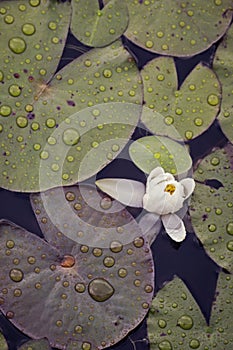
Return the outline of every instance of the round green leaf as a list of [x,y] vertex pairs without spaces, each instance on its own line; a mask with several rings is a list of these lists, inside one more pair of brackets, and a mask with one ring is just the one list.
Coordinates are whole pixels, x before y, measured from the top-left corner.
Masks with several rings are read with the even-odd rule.
[[224,39],[220,45],[219,45],[215,55],[213,64],[213,68],[219,78],[222,85],[222,101],[220,113],[218,117],[221,129],[229,140],[233,143],[233,106],[232,102],[233,96],[233,91],[232,87],[233,83],[233,60],[232,56],[233,38],[233,27],[230,27]]
[[178,91],[178,85],[177,74],[174,60],[171,58],[159,57],[146,64],[141,72],[144,86],[144,97],[145,103],[143,107],[142,122],[154,133],[171,137],[177,140],[189,140],[196,137],[205,131],[212,123],[218,113],[220,106],[221,89],[220,84],[214,72],[209,68],[201,64],[197,65],[186,78],[182,85]]
[[165,55],[180,56],[190,56],[205,50],[218,40],[226,31],[231,22],[232,14],[229,9],[233,8],[231,0],[214,0],[210,1],[196,0],[191,2],[185,1],[161,0],[156,1],[150,0],[126,0],[129,12],[129,25],[125,33],[128,39],[147,50]]
[[[93,175],[110,162],[122,149],[130,137],[138,121],[141,109],[142,94],[141,81],[135,62],[129,54],[122,46],[120,42],[116,42],[109,47],[92,50],[73,61],[56,74],[49,82],[41,81],[41,78],[34,77],[32,70],[22,75],[23,82],[19,78],[19,82],[27,93],[19,105],[18,98],[12,97],[8,92],[9,85],[8,81],[3,86],[4,104],[11,106],[11,113],[7,116],[0,115],[2,156],[0,161],[1,169],[0,182],[2,187],[17,191],[34,192],[61,185],[69,185],[85,179]],[[5,113],[6,109],[0,107],[0,112]],[[31,112],[26,112],[29,107],[33,108]],[[33,82],[30,82],[29,77],[33,77]],[[23,65],[22,70],[27,64]]]
[[51,350],[51,346],[50,348],[49,343],[47,340],[48,339],[41,339],[39,340],[32,340],[28,341],[19,347],[18,350]]
[[230,144],[223,149],[214,151],[210,155],[203,159],[194,173],[194,178],[196,181],[196,187],[193,195],[191,199],[190,214],[191,214],[192,224],[197,235],[207,252],[216,263],[233,273],[233,212],[232,189],[233,169],[232,165],[233,157],[233,146]]
[[[0,221],[0,264],[2,268],[0,283],[0,309],[13,324],[31,337],[36,339],[47,338],[51,346],[61,349],[75,350],[80,349],[101,349],[114,344],[126,336],[128,332],[137,326],[146,315],[153,296],[154,275],[153,260],[148,241],[141,234],[140,228],[132,217],[124,211],[114,213],[114,202],[112,208],[112,213],[103,215],[96,204],[96,198],[90,187],[84,186],[83,191],[77,191],[72,187],[69,192],[65,190],[65,196],[71,205],[69,211],[63,211],[64,207],[59,208],[59,214],[61,218],[60,227],[52,227],[55,223],[47,211],[47,216],[41,217],[39,212],[41,207],[36,194],[32,196],[35,213],[40,218],[39,222],[44,231],[44,235],[48,242],[5,220]],[[73,214],[72,207],[78,212],[74,234],[81,242],[77,243],[64,235],[67,231],[67,223],[73,220]],[[82,209],[82,203],[86,200],[92,202],[92,193],[94,208],[88,207]],[[102,200],[102,206],[111,212],[109,199]],[[104,240],[109,233],[110,241]],[[84,199],[80,203],[81,195]],[[140,234],[135,236],[134,231]]]
[[128,24],[128,9],[125,1],[119,0],[111,0],[101,11],[99,8],[99,0],[72,0],[72,4],[73,12],[72,10],[71,31],[77,38],[77,39],[86,45],[90,46],[99,47],[105,46],[111,43],[120,37],[124,32]]
[[8,350],[8,345],[5,339],[5,338],[1,332],[0,333],[0,349],[3,350]]
[[165,171],[170,173],[174,175],[178,175],[182,174],[187,173],[190,169],[192,165],[192,160],[187,149],[187,147],[181,144],[166,137],[152,136],[148,136],[139,139],[131,144],[129,150],[130,156],[134,163],[144,172],[148,174],[155,168],[159,166],[163,167]]
[[150,346],[150,350],[171,350],[177,348],[180,350],[195,349],[217,349],[232,350],[232,336],[233,328],[231,320],[233,311],[232,304],[232,295],[233,281],[231,275],[227,275],[221,272],[218,279],[216,294],[216,298],[213,304],[211,317],[209,326],[208,327],[203,316],[198,306],[194,300],[190,292],[181,280],[177,277],[171,282],[164,286],[153,300],[147,323]]

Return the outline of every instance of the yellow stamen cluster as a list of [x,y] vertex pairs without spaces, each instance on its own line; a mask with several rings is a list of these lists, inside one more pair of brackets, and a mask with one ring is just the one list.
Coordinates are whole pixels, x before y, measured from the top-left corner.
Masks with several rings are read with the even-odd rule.
[[164,190],[164,192],[166,192],[170,193],[171,196],[175,191],[176,189],[175,185],[171,184],[167,184]]

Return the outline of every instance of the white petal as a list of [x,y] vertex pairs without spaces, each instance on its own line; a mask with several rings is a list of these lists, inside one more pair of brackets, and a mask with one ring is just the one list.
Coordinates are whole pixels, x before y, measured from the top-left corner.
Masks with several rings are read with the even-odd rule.
[[191,178],[186,178],[182,180],[179,182],[183,185],[185,196],[184,200],[185,199],[186,199],[191,195],[194,190],[195,186],[195,181]]
[[161,216],[162,222],[168,235],[170,236],[170,238],[177,242],[180,242],[184,240],[186,236],[186,230],[183,221],[175,214],[167,214],[169,215],[165,215]]
[[163,175],[165,173],[163,168],[161,167],[157,167],[153,169],[150,173],[148,177],[148,181],[149,181],[153,178],[160,176],[158,175]]
[[142,234],[145,235],[148,240],[150,245],[152,244],[160,231],[162,225],[161,220],[159,215],[148,213],[149,214],[145,214],[141,219],[140,218],[139,225],[142,231]]
[[138,207],[142,207],[142,199],[145,192],[145,185],[142,183],[137,181],[125,179],[115,178],[108,178],[104,179],[101,179],[95,182],[96,186],[113,198],[125,205],[130,206]]

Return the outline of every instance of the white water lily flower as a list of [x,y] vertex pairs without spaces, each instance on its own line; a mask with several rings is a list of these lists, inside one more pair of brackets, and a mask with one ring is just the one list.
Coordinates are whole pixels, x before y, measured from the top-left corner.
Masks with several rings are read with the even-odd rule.
[[96,181],[96,184],[101,190],[117,200],[126,205],[138,207],[142,207],[154,215],[149,218],[148,214],[143,218],[141,220],[140,226],[144,228],[146,227],[146,232],[149,236],[152,244],[152,233],[155,228],[157,232],[161,226],[160,217],[167,234],[175,241],[180,242],[184,240],[186,236],[186,230],[182,220],[176,213],[184,206],[184,202],[192,193],[195,187],[195,181],[191,178],[185,178],[178,182],[171,173],[165,173],[162,167],[157,167],[152,170],[147,179],[146,187],[141,182],[124,179],[103,179]]

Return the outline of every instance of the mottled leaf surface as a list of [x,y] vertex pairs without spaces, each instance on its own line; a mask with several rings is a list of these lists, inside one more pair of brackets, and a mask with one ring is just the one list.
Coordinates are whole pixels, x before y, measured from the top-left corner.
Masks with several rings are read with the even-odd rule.
[[[11,322],[23,332],[35,339],[47,338],[51,346],[61,349],[101,349],[114,344],[127,335],[146,315],[153,296],[154,282],[154,274],[152,254],[149,248],[149,243],[140,235],[130,240],[124,236],[130,235],[130,228],[140,230],[132,217],[126,226],[117,226],[126,221],[125,212],[114,214],[109,217],[102,215],[91,208],[88,212],[87,207],[81,210],[83,221],[97,226],[98,239],[94,238],[95,233],[93,229],[93,242],[88,242],[77,243],[65,237],[62,232],[52,228],[52,223],[47,221],[47,217],[40,219],[44,221],[44,227],[45,237],[49,243],[5,220],[1,220],[0,231],[0,265],[5,267],[1,270],[0,279],[0,307],[2,311]],[[103,239],[112,226],[117,232],[108,245],[103,245],[98,229],[103,231]],[[72,216],[71,207],[68,215],[60,207],[59,214],[63,220],[64,228]],[[38,206],[33,195],[35,214],[40,216]],[[81,228],[77,226],[75,233],[78,237],[82,237]],[[74,195],[73,189],[68,195],[70,203]],[[105,206],[110,202],[105,200]],[[76,205],[78,211],[81,205]]]
[[192,165],[192,160],[189,154],[187,147],[166,137],[152,136],[146,136],[132,143],[129,150],[130,156],[134,163],[144,172],[148,174],[155,168],[159,166],[163,167],[165,171],[175,175],[187,173],[190,169]]
[[3,350],[8,350],[8,346],[5,338],[1,332],[0,333],[0,349]]
[[154,299],[151,307],[147,324],[151,350],[171,350],[177,348],[180,350],[195,349],[203,350],[208,349],[217,349],[232,350],[232,337],[233,329],[231,320],[233,310],[232,305],[232,295],[233,281],[231,275],[227,275],[221,272],[218,279],[216,295],[212,308],[212,312],[209,326],[207,326],[205,319],[187,287],[180,279],[176,277],[159,291]]
[[220,113],[218,117],[220,126],[222,130],[228,139],[233,143],[233,102],[232,104],[233,96],[233,91],[232,87],[233,83],[233,58],[232,54],[233,42],[233,27],[231,26],[223,40],[223,42],[219,45],[215,55],[213,64],[213,68],[217,75],[222,85],[222,101]]
[[214,72],[209,68],[199,63],[187,77],[178,90],[178,79],[174,59],[170,58],[159,57],[151,61],[145,65],[141,72],[144,86],[144,97],[145,103],[143,107],[142,121],[153,133],[168,136],[177,140],[189,140],[196,137],[205,131],[212,123],[218,113],[220,106],[221,91],[220,84]]
[[[34,68],[33,61],[37,59],[33,41],[24,53],[25,59],[19,54],[10,53],[10,48],[6,49],[7,54],[20,60],[9,65],[9,79],[6,71],[3,75],[3,80],[2,104],[0,108],[1,148],[2,155],[0,162],[1,169],[0,182],[2,187],[16,191],[33,192],[50,188],[55,186],[72,184],[85,179],[94,174],[111,161],[122,149],[130,137],[138,121],[142,96],[141,80],[134,60],[122,46],[120,42],[116,42],[110,46],[102,49],[95,49],[83,55],[66,66],[50,80],[40,75],[41,71]],[[20,95],[13,97],[10,93],[13,81],[19,86]],[[47,30],[41,32],[41,41],[47,34]],[[13,35],[3,26],[6,35]],[[26,63],[27,57],[31,57],[30,64]],[[46,55],[41,61],[46,62]],[[49,45],[49,51],[53,49]]]
[[187,1],[160,0],[156,1],[150,0],[126,0],[129,12],[129,25],[125,33],[128,39],[147,50],[165,55],[180,56],[191,56],[207,49],[225,33],[231,21],[232,13],[228,9],[233,9],[232,0],[214,0],[208,1],[196,0],[191,2]]
[[216,150],[203,159],[194,173],[194,178],[196,181],[196,187],[193,195],[191,199],[190,214],[191,214],[192,224],[197,235],[203,244],[206,251],[217,264],[233,273],[233,204],[232,200],[233,196],[233,168],[232,164],[233,160],[233,146],[229,143],[224,149]]
[[120,37],[124,32],[127,27],[129,18],[128,13],[128,9],[125,1],[119,0],[111,0],[103,9],[99,9],[99,0],[72,0],[72,7],[73,9],[72,13],[71,28],[72,32],[78,39],[80,41],[86,45],[96,47],[100,47],[108,45]]
[[32,340],[28,341],[19,347],[18,350],[51,350],[51,348],[48,341],[46,339],[42,339],[40,340]]

